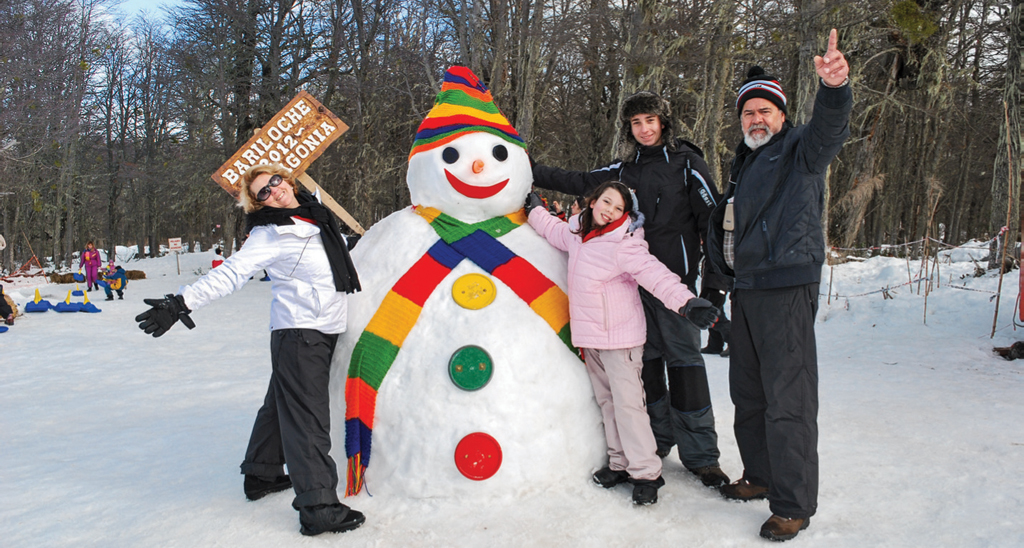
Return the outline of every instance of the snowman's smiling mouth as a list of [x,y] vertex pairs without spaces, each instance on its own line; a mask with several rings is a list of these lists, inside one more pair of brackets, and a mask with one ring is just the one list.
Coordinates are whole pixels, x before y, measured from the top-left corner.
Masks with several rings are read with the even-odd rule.
[[503,190],[509,181],[509,178],[493,185],[480,187],[467,184],[462,181],[445,169],[444,171],[448,181],[455,190],[464,196],[475,199],[483,199],[491,197]]

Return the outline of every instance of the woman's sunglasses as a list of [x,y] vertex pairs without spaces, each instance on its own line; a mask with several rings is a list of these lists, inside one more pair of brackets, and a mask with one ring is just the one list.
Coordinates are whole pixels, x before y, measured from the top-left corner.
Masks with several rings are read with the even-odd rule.
[[274,174],[270,179],[267,185],[258,191],[256,195],[256,200],[259,202],[263,202],[270,198],[272,190],[270,189],[275,188],[281,184],[283,180],[281,176]]

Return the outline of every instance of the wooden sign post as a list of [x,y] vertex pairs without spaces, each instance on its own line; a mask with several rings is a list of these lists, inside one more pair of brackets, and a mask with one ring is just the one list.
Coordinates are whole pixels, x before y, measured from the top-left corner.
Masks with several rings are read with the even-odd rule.
[[180,253],[183,249],[182,242],[182,238],[168,238],[168,250],[174,252],[175,254],[178,275],[180,275]]
[[354,231],[362,235],[365,231],[362,226],[310,177],[304,173],[305,169],[348,129],[347,125],[314,98],[307,91],[300,91],[297,95],[224,164],[211,177],[236,199],[240,191],[239,184],[245,171],[257,164],[278,163],[291,170],[299,182],[311,192],[319,190],[323,203]]

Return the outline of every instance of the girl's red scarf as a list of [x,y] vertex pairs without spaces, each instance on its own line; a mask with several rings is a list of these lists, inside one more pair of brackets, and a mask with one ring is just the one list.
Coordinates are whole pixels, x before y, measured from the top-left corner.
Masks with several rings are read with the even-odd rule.
[[593,229],[582,237],[582,241],[584,242],[610,232],[614,230],[626,222],[631,217],[627,214],[623,214],[619,219],[603,226]]

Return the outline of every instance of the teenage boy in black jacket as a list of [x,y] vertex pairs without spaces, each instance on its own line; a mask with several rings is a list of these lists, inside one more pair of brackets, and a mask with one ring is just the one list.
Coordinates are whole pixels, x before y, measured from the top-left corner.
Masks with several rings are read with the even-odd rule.
[[774,540],[788,540],[807,527],[817,508],[818,481],[817,430],[818,380],[814,326],[825,247],[821,222],[825,176],[828,166],[849,134],[848,121],[852,105],[847,61],[836,48],[837,36],[833,28],[825,56],[814,58],[820,82],[810,122],[797,128],[786,120],[786,98],[779,82],[758,67],[752,67],[736,101],[745,140],[738,148],[724,202],[714,211],[709,238],[709,256],[717,270],[734,277],[730,350],[730,393],[735,406],[734,428],[744,468],[743,478],[719,489],[726,498],[738,500],[768,499],[772,516],[762,525],[760,536]]
[[[635,191],[644,220],[645,238],[652,254],[677,274],[695,292],[710,215],[720,196],[710,177],[700,149],[688,142],[674,137],[670,105],[658,95],[647,91],[634,94],[624,101],[620,114],[619,161],[590,172],[574,172],[541,165],[534,165],[533,174],[535,186],[574,195],[585,195],[605,181],[617,179]],[[676,444],[682,464],[707,486],[716,487],[730,482],[717,462],[720,455],[704,361],[700,351],[700,330],[645,291],[640,289],[647,323],[647,341],[644,352],[643,380],[647,405],[660,456],[665,457]]]

